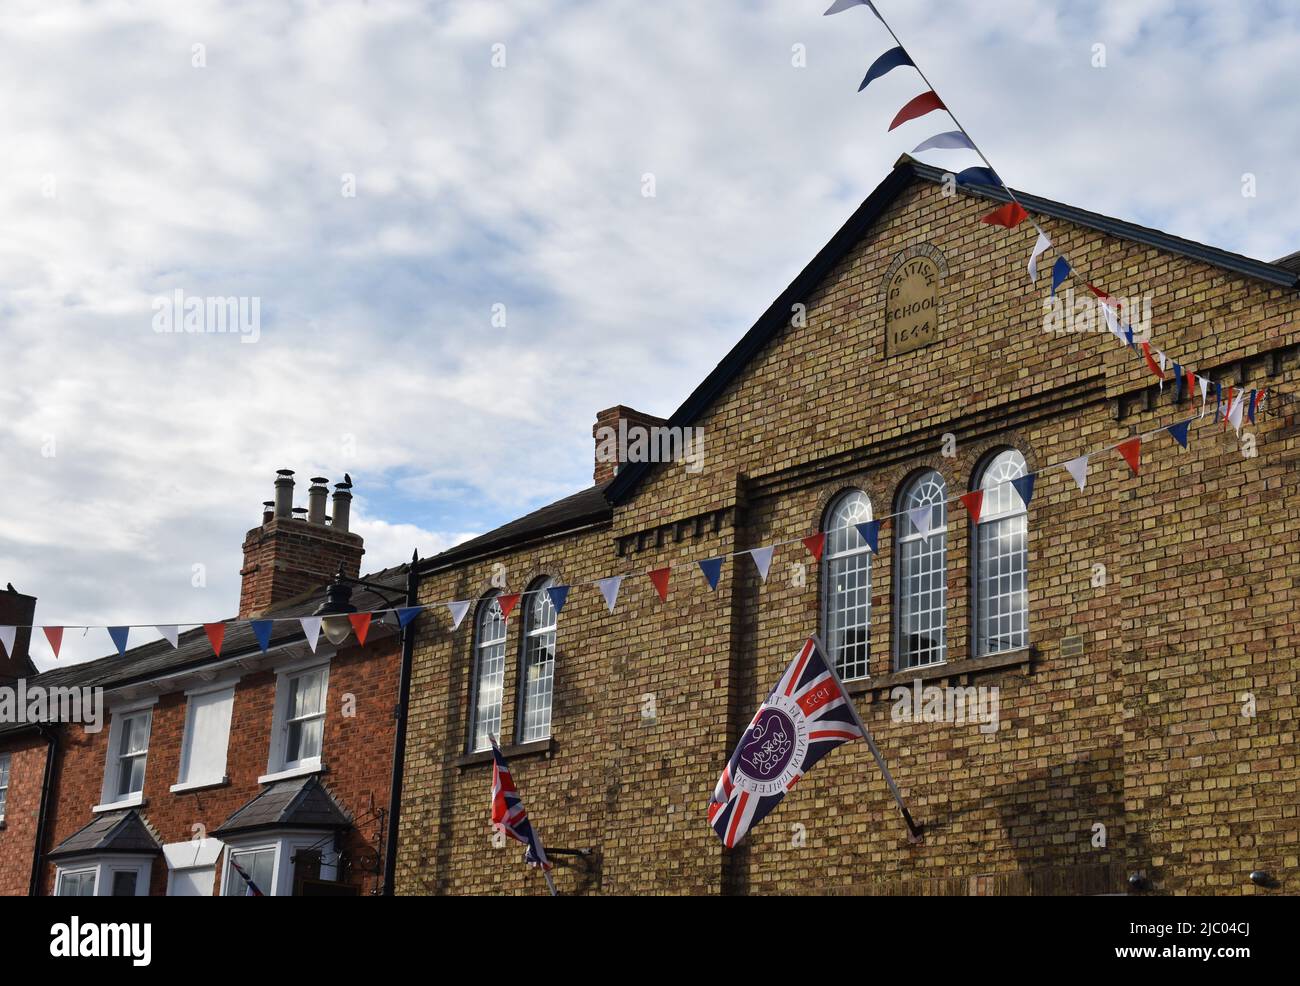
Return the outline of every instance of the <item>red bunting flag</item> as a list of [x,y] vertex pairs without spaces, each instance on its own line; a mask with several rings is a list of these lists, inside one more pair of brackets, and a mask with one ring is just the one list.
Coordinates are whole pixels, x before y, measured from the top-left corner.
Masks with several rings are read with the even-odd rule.
[[64,631],[62,627],[52,627],[48,626],[43,628],[46,636],[56,660],[59,656],[59,652]]
[[671,568],[665,567],[647,573],[655,587],[662,602],[666,602],[668,594],[670,574]]
[[979,523],[984,495],[984,490],[976,490],[963,495],[959,498],[965,506],[975,524]]
[[521,597],[519,593],[503,595],[497,597],[498,605],[502,613],[503,619],[508,619],[510,614],[518,603]]
[[891,123],[888,129],[891,131],[904,123],[939,109],[946,109],[943,103],[935,92],[931,90],[921,94],[911,100],[902,107]]
[[981,218],[982,223],[1002,226],[1012,230],[1027,218],[1028,214],[1017,202],[1009,202]]
[[209,640],[215,655],[220,656],[224,640],[225,628],[224,623],[217,622],[204,624],[204,629]]
[[348,616],[359,644],[364,647],[372,617],[372,613],[355,613]]
[[1230,384],[1227,389],[1226,402],[1224,406],[1223,421],[1222,428],[1226,428],[1232,411],[1233,405],[1234,389]]
[[1097,297],[1104,300],[1109,300],[1111,296],[1109,294],[1093,285],[1092,283],[1086,282],[1087,288]]
[[1128,464],[1134,475],[1138,475],[1140,466],[1140,456],[1141,436],[1137,436],[1122,443],[1116,447]]
[[1154,360],[1151,353],[1150,344],[1144,341],[1142,344],[1142,350],[1148,366],[1154,375],[1158,377],[1162,382],[1165,378],[1165,374],[1157,365]]
[[802,539],[802,542],[812,555],[816,561],[820,562],[823,552],[826,534],[823,532]]

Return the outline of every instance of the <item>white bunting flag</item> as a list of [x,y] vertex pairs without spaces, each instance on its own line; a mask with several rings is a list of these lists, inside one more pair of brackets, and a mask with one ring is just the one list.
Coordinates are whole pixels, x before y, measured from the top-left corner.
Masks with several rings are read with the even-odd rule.
[[316,652],[322,621],[322,617],[300,617],[300,623],[305,636],[313,653]]
[[1127,345],[1127,339],[1122,330],[1119,321],[1117,312],[1108,304],[1102,302],[1101,306],[1109,329],[1123,345]]
[[1088,456],[1084,455],[1069,461],[1065,463],[1065,467],[1073,478],[1081,492],[1085,489],[1088,466]]
[[453,621],[453,630],[458,629],[466,614],[470,606],[470,601],[454,601],[446,604]]
[[928,535],[931,529],[932,523],[932,506],[926,506],[909,510],[908,513],[910,520],[918,535],[924,537]]
[[1243,390],[1235,398],[1228,416],[1228,420],[1239,436],[1242,426],[1242,417],[1246,402],[1247,395]]
[[179,629],[177,625],[156,625],[155,628],[161,636],[171,644],[174,648],[178,648]]
[[3,645],[5,653],[11,657],[15,640],[16,630],[16,626],[0,626],[0,644]]
[[1204,417],[1206,411],[1206,407],[1208,395],[1209,381],[1207,378],[1198,375],[1198,380],[1200,387],[1202,399],[1202,407],[1200,417]]
[[1052,245],[1049,236],[1044,232],[1040,232],[1028,264],[1028,272],[1032,283],[1037,281],[1038,274],[1038,262],[1042,254]]
[[598,586],[607,605],[608,612],[612,613],[615,607],[618,596],[621,583],[623,576],[614,576],[598,580]]
[[1167,363],[1167,357],[1163,352],[1157,351],[1158,359],[1158,364],[1161,371],[1159,386],[1159,391],[1163,392],[1164,375],[1166,371]]
[[753,549],[749,552],[759,572],[762,582],[766,581],[774,551],[774,546],[769,546]]

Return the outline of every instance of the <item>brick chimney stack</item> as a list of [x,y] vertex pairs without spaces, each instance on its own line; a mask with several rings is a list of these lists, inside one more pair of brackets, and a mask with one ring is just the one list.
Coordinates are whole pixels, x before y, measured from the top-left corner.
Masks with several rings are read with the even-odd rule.
[[17,592],[11,584],[0,590],[0,625],[16,627],[12,654],[7,654],[0,644],[0,684],[10,683],[19,678],[35,675],[36,670],[29,657],[30,635],[37,598]]
[[598,485],[613,479],[622,463],[622,457],[627,447],[629,429],[639,427],[649,429],[666,425],[666,420],[620,405],[599,411],[592,431],[595,444],[594,482]]
[[259,615],[275,604],[312,590],[323,590],[341,564],[346,575],[358,577],[364,551],[362,538],[348,530],[350,494],[342,483],[334,496],[334,520],[324,515],[328,480],[323,477],[313,477],[306,508],[295,508],[293,503],[294,487],[293,470],[277,471],[274,499],[263,504],[262,524],[248,532],[243,545],[244,555],[239,618],[247,618]]

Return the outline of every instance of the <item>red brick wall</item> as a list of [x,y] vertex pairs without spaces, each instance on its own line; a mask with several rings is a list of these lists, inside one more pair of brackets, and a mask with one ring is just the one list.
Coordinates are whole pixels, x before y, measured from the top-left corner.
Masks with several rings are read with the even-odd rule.
[[239,617],[244,618],[260,614],[274,604],[310,591],[317,591],[332,578],[341,562],[345,574],[355,578],[359,575],[361,559],[364,553],[362,537],[355,534],[293,518],[275,518],[267,523],[248,532],[245,539]]
[[7,753],[11,756],[9,784],[5,817],[0,833],[0,896],[26,895],[29,889],[31,870],[47,751],[46,741],[35,734],[10,739],[0,745],[0,755]]
[[[343,843],[345,863],[338,877],[368,894],[378,886],[376,859],[384,830],[374,810],[388,808],[397,676],[401,651],[396,636],[373,640],[366,649],[351,648],[340,652],[330,663],[326,720],[322,758],[328,769],[320,777],[355,820]],[[185,690],[163,695],[154,707],[141,812],[162,844],[186,841],[217,829],[231,814],[264,790],[256,779],[267,772],[277,677],[273,669],[244,673],[236,687],[227,757],[229,785],[173,794],[168,788],[177,782],[186,716]],[[107,718],[102,732],[88,735],[77,726],[67,731],[51,819],[50,849],[93,820],[91,808],[100,802],[109,730]],[[161,857],[153,866],[151,894],[166,894],[168,870]],[[55,867],[46,865],[43,876],[44,893],[53,893]],[[355,716],[343,716],[344,695],[355,695]]]

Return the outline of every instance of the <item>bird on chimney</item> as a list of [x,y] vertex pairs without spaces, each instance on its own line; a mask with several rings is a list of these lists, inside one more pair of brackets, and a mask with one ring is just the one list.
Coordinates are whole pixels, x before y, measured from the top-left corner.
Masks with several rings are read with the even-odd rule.
[[17,591],[11,582],[7,582],[6,588],[8,592],[15,593]]
[[349,474],[345,472],[344,477],[344,482],[348,487],[352,486],[352,482],[351,478]]

